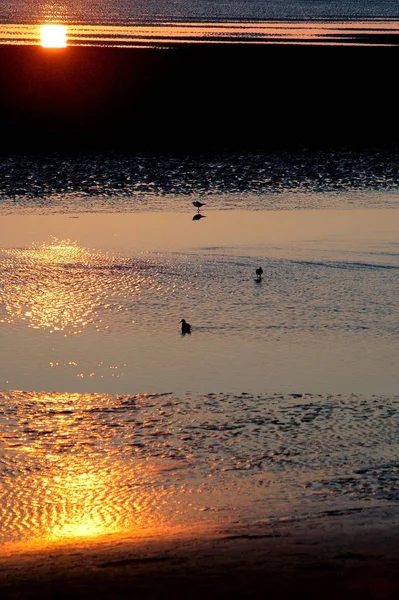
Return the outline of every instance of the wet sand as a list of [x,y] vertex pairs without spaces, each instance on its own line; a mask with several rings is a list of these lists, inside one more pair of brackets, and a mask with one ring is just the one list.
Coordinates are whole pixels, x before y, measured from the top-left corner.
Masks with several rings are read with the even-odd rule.
[[259,527],[254,530],[221,532],[198,537],[194,534],[165,539],[129,540],[106,542],[96,545],[76,546],[3,556],[0,560],[0,583],[4,599],[20,598],[83,598],[88,596],[102,598],[221,598],[290,598],[370,600],[394,599],[399,596],[398,545],[399,524],[396,516],[386,511],[373,519],[373,526],[354,514],[341,514],[337,511],[318,522],[297,524],[281,522],[278,527]]

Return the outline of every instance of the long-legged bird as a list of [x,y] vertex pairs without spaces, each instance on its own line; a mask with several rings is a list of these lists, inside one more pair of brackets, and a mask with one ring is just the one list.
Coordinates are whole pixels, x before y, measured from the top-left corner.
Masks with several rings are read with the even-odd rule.
[[202,203],[201,201],[197,200],[192,202],[194,203],[193,204],[198,210],[199,211],[202,206],[206,205],[206,203]]

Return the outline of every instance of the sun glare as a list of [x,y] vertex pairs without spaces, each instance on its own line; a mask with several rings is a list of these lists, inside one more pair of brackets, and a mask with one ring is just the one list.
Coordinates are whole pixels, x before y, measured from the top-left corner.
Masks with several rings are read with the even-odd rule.
[[19,259],[19,266],[11,270],[16,280],[2,281],[0,288],[0,306],[4,304],[11,323],[16,319],[24,321],[30,327],[37,329],[47,329],[51,331],[62,331],[66,334],[79,334],[83,328],[97,320],[97,308],[107,291],[104,287],[104,281],[96,267],[106,267],[113,261],[105,254],[96,252],[80,246],[75,242],[53,238],[50,243],[34,244],[30,249],[10,251],[10,264],[15,265],[14,257]]
[[42,47],[49,48],[65,48],[67,45],[67,27],[63,25],[40,25],[41,39],[41,43]]

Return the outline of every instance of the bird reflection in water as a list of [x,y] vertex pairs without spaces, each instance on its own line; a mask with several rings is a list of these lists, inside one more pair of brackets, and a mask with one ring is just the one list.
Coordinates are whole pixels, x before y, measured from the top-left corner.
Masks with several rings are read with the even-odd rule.
[[203,215],[199,213],[198,213],[193,216],[192,220],[197,221],[201,219],[202,218],[206,217],[206,215]]

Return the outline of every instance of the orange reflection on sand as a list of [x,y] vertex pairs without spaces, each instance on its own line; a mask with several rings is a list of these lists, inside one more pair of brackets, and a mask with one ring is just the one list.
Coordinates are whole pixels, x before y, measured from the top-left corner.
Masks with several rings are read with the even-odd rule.
[[[48,480],[47,496],[51,497],[52,509],[52,519],[39,524],[39,536],[42,532],[44,540],[52,541],[64,539],[81,539],[96,538],[106,534],[116,533],[122,528],[114,511],[113,502],[107,501],[107,490],[112,489],[112,472],[98,470],[92,471],[94,465],[89,461],[68,461],[61,470],[55,469],[57,474],[52,478]],[[40,532],[40,525],[44,530]]]
[[[6,439],[4,449],[4,462],[6,466],[0,485],[0,517],[2,542],[13,543],[25,549],[51,544],[91,540],[128,531],[134,535],[143,528],[148,531],[152,530],[153,510],[163,501],[151,485],[150,492],[146,484],[154,475],[151,465],[144,470],[142,463],[126,459],[119,448],[104,450],[103,436],[98,428],[97,420],[106,419],[107,409],[112,408],[112,398],[107,405],[107,397],[64,393],[52,394],[31,392],[28,403],[15,417],[15,426],[21,426],[18,447],[14,447],[14,439]],[[18,469],[11,468],[17,454]]]

